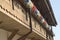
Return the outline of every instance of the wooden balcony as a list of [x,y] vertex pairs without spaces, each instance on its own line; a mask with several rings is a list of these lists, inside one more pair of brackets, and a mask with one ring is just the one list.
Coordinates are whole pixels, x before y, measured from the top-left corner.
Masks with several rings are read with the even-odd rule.
[[[0,28],[11,32],[15,30],[18,30],[19,29],[19,31],[17,34],[21,35],[21,36],[27,33],[30,31],[30,27],[29,27],[29,17],[28,17],[28,21],[26,20],[26,14],[25,11],[22,11],[23,8],[20,6],[21,8],[18,8],[14,5],[14,10],[12,9],[12,6],[11,3],[10,3],[11,1],[8,1],[8,0],[6,1],[6,0],[0,0]],[[45,29],[41,27],[41,25],[32,17],[32,28],[33,28],[32,33],[28,36],[28,38],[36,38],[36,39],[40,39],[40,40],[46,40],[46,32]],[[36,27],[34,23],[36,22]],[[30,16],[28,15],[28,16]]]

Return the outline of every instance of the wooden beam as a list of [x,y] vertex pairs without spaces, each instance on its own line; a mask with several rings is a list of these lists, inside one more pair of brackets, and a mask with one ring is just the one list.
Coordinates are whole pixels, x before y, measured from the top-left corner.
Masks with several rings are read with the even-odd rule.
[[16,34],[17,34],[18,30],[14,30],[10,36],[9,35],[8,40],[12,40]]

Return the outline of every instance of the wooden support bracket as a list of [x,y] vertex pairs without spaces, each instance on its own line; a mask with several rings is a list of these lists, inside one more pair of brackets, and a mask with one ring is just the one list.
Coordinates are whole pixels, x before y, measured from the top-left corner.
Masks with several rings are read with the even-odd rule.
[[12,40],[16,34],[17,34],[18,30],[14,30],[10,36],[9,35],[8,40]]

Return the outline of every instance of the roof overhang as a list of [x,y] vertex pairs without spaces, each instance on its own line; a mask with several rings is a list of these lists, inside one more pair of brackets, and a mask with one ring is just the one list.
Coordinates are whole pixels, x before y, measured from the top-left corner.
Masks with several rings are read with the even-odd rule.
[[40,11],[42,15],[45,19],[49,25],[54,26],[58,25],[57,24],[56,19],[55,19],[53,11],[50,3],[49,0],[37,0],[39,1],[35,0],[32,0],[35,5],[39,11]]

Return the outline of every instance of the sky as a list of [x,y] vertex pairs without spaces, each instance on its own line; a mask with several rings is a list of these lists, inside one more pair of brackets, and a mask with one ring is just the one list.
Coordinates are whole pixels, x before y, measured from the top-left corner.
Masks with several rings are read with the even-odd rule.
[[60,0],[50,0],[51,5],[55,16],[56,20],[58,24],[56,27],[53,27],[53,30],[55,34],[54,40],[60,40]]

